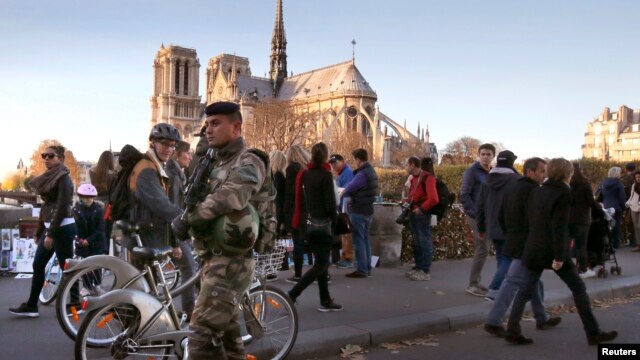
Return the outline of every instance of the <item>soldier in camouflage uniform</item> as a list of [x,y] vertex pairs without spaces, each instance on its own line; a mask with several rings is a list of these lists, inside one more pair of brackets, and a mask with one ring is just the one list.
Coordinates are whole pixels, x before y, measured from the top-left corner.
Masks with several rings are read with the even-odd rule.
[[171,225],[179,238],[184,238],[185,229],[189,228],[194,239],[194,245],[202,260],[201,288],[189,327],[189,355],[191,359],[245,359],[244,347],[240,336],[239,305],[243,294],[252,281],[254,266],[251,252],[258,233],[259,219],[255,210],[249,203],[250,198],[259,192],[265,180],[266,169],[263,160],[247,150],[241,135],[242,118],[237,104],[219,101],[206,107],[206,136],[210,146],[217,150],[217,155],[209,169],[209,189],[195,209],[189,213],[187,224],[178,216]]

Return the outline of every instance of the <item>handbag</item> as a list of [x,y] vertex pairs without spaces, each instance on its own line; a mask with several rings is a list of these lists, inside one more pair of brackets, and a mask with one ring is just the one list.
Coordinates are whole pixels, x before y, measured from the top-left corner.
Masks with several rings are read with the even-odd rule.
[[339,213],[337,217],[335,231],[335,235],[341,235],[350,234],[351,232],[351,225],[350,220],[347,214],[345,213]]
[[[308,218],[307,220],[306,233],[311,234],[322,235],[332,237],[333,235],[333,230],[332,223],[331,219],[327,218],[326,219],[312,218],[308,209],[307,203],[305,200],[305,206],[307,209]],[[306,192],[303,185],[303,191],[307,200],[308,196],[307,197]]]
[[333,236],[332,227],[332,221],[329,219],[325,219],[309,218],[307,221],[307,228],[306,230],[307,234],[313,234],[329,236]]

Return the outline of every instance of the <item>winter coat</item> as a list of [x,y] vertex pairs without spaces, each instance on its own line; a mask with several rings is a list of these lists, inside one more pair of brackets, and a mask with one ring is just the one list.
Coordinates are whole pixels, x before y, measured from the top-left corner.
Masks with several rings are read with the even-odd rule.
[[[296,179],[299,171],[303,169],[302,165],[295,163],[291,163],[286,167],[285,188],[284,211],[284,221],[288,230],[291,231],[293,230],[291,225],[295,208],[295,197]],[[304,196],[302,200],[301,212],[302,210],[301,218],[306,220],[307,214]],[[301,226],[305,226],[305,221],[301,222]]]
[[306,206],[311,218],[318,219],[331,219],[335,226],[337,214],[336,207],[336,202],[333,179],[331,172],[321,168],[313,168],[306,171],[302,179],[303,187],[303,196],[306,201]]
[[56,186],[52,188],[49,192],[39,194],[44,201],[41,208],[40,213],[38,227],[35,235],[38,239],[45,231],[45,223],[50,223],[48,233],[56,233],[60,228],[61,222],[66,218],[70,218],[73,216],[72,207],[73,202],[72,198],[74,189],[70,175],[66,175],[59,178]]
[[623,184],[621,180],[616,178],[608,178],[603,180],[600,186],[603,202],[605,208],[614,208],[617,214],[621,214],[625,207],[626,198],[625,197],[624,188]]
[[575,182],[571,184],[571,189],[573,197],[571,209],[570,224],[575,225],[590,225],[591,221],[591,215],[592,211],[601,211],[602,207],[595,201],[591,187],[591,185],[587,182]]
[[551,268],[553,260],[564,261],[571,261],[569,250],[570,246],[569,224],[571,204],[573,197],[569,185],[555,180],[548,180],[540,187],[532,190],[529,199],[528,211],[529,231],[522,258],[523,263],[531,270],[538,271]]
[[635,190],[638,185],[639,184],[635,183],[631,186],[630,196],[627,202],[626,201],[626,206],[628,206],[631,211],[636,212],[640,212],[640,197],[636,191]]
[[369,216],[374,214],[374,209],[373,204],[378,191],[378,176],[374,169],[369,162],[366,162],[354,171],[354,178],[345,189],[342,195],[343,198],[350,197],[351,199],[349,206],[349,213],[361,214]]
[[514,183],[510,184],[505,193],[499,219],[500,226],[504,231],[506,238],[503,250],[503,255],[516,259],[522,258],[522,254],[527,238],[529,230],[528,211],[529,198],[531,191],[539,187],[538,183],[527,177],[520,177]]
[[465,171],[463,175],[460,193],[460,200],[463,206],[465,214],[475,220],[477,216],[477,200],[480,194],[482,186],[485,183],[488,172],[482,167],[478,161],[477,161]]
[[477,228],[480,233],[486,233],[492,240],[506,240],[505,234],[499,223],[499,215],[502,208],[504,196],[507,188],[519,178],[519,175],[509,168],[498,167],[491,170],[487,177],[487,181],[482,187],[476,208],[477,210]]
[[77,237],[80,239],[85,239],[89,242],[87,247],[78,246],[76,249],[76,254],[82,257],[94,255],[103,254],[106,242],[105,233],[105,223],[103,215],[103,209],[98,203],[94,202],[88,207],[81,202],[77,202],[73,208],[74,216],[77,228]]

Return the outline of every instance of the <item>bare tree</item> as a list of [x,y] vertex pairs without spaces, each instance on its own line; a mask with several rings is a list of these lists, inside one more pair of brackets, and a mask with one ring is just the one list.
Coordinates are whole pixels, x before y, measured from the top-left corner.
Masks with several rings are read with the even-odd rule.
[[349,130],[344,132],[334,131],[333,135],[328,144],[329,150],[332,153],[340,154],[346,158],[351,158],[351,153],[356,149],[361,148],[365,149],[369,154],[371,160],[372,156],[372,147],[365,136],[353,130]]
[[[32,153],[31,159],[30,174],[37,176],[45,172],[46,168],[42,159],[41,155],[48,147],[52,146],[61,145],[60,141],[53,139],[46,139],[41,141],[37,149]],[[79,182],[79,171],[77,161],[71,151],[68,148],[65,152],[65,164],[69,169],[71,178],[75,186],[77,186]]]
[[444,149],[442,162],[449,164],[465,164],[472,163],[476,159],[478,152],[478,148],[481,144],[480,140],[469,136],[465,136],[447,144]]
[[243,132],[243,136],[249,145],[255,147],[268,151],[273,149],[284,150],[295,144],[310,144],[317,140],[317,132],[315,127],[318,117],[318,111],[294,106],[290,101],[268,100],[259,103],[254,107],[253,114],[253,120],[248,122]]
[[404,166],[408,158],[412,156],[416,156],[420,158],[429,156],[428,144],[417,142],[412,144],[407,144],[400,148],[393,151],[391,159],[391,164],[400,166]]

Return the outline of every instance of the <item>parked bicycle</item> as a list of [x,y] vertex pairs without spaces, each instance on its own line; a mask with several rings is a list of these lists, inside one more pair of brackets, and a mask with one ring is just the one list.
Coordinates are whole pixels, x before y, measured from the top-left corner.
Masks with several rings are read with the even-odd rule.
[[[166,285],[165,277],[160,272],[158,288],[153,282],[149,283],[153,294],[160,288],[164,296],[156,297],[139,289],[118,289],[97,297],[86,297],[83,302],[83,308],[88,312],[78,331],[75,346],[75,359],[93,359],[111,357],[115,359],[136,358],[157,359],[169,357],[180,359],[188,359],[188,330],[183,328],[185,316],[178,318],[172,298],[177,292],[170,292]],[[278,247],[270,253],[256,256],[257,262],[253,282],[241,299],[240,309],[243,319],[243,340],[246,344],[246,352],[262,359],[283,359],[289,354],[296,340],[298,327],[298,318],[294,305],[282,290],[266,284],[266,275],[273,267],[281,264],[285,248]],[[159,270],[161,260],[171,252],[171,248],[159,249],[137,247],[132,250],[132,256],[145,264],[146,271],[150,272],[152,267]],[[108,344],[107,348],[94,348],[95,344]]]
[[[156,281],[148,269],[139,269],[123,259],[107,255],[96,255],[83,259],[68,260],[57,295],[56,308],[57,319],[64,332],[74,341],[86,313],[82,308],[81,298],[85,296],[97,296],[102,295],[112,290],[126,288],[149,292],[153,289],[149,284]],[[168,287],[174,296],[191,287],[198,280],[199,272],[190,279],[186,279],[181,286],[177,287],[180,277],[180,273],[171,260],[167,258],[160,263]],[[113,227],[120,233],[119,237],[130,237],[138,246],[142,246],[141,240],[138,234],[142,225],[134,227],[122,221],[118,221]],[[107,344],[89,339],[90,343],[95,346],[106,346]],[[154,292],[155,297],[160,295]]]

